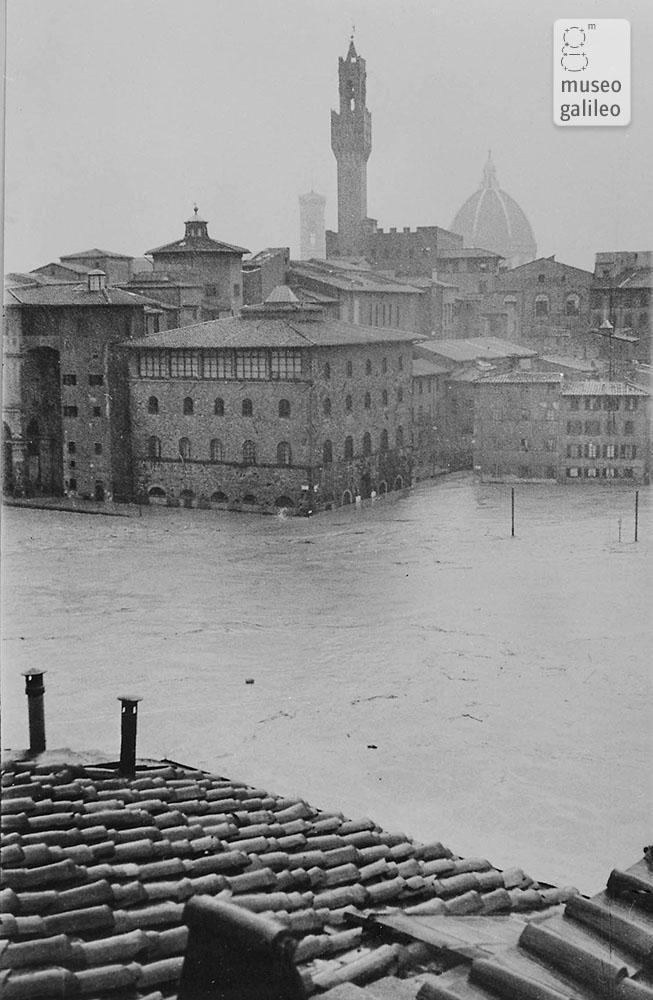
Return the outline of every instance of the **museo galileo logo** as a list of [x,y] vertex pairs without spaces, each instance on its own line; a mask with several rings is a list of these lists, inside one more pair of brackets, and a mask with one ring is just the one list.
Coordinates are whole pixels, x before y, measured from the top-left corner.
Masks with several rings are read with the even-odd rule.
[[555,125],[568,126],[627,126],[630,122],[630,22],[624,19],[607,19],[591,21],[584,19],[561,19],[554,22],[553,65],[553,117]]

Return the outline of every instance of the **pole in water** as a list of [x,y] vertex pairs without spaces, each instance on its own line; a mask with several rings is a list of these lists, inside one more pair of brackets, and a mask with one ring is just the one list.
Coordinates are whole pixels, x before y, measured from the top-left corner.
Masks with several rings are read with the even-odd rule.
[[511,537],[515,537],[515,493],[514,488],[511,488]]
[[638,511],[639,491],[635,491],[635,514],[634,537],[634,541],[637,542],[638,540]]

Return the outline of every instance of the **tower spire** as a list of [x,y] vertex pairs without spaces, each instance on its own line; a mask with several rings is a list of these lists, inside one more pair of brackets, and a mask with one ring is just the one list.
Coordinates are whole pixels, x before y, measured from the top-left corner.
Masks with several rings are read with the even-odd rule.
[[488,157],[484,167],[482,186],[487,189],[494,187],[498,187],[498,183],[496,175],[496,168],[492,159],[492,155],[491,150],[488,150]]
[[358,55],[354,43],[353,27],[346,58],[339,58],[339,110],[331,112],[331,146],[337,161],[338,195],[338,253],[345,255],[356,255],[362,252],[362,224],[367,215],[367,197],[366,164],[371,152],[371,116],[366,107],[366,73],[365,60]]

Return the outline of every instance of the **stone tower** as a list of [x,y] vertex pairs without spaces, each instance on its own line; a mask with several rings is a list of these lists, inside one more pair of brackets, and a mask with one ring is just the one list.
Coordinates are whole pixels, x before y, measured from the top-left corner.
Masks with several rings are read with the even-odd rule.
[[358,255],[362,250],[362,224],[367,215],[367,191],[366,166],[371,150],[371,116],[365,105],[366,97],[366,75],[365,60],[357,55],[352,36],[346,58],[339,58],[339,112],[331,112],[331,146],[337,161],[338,212],[338,249],[340,255]]
[[326,200],[324,196],[311,190],[310,192],[299,197],[300,215],[300,260],[308,260],[312,258],[326,259],[325,216],[325,208]]

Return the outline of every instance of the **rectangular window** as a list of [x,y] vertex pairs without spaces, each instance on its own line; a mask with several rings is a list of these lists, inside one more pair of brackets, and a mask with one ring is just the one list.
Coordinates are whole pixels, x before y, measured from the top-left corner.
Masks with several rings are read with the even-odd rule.
[[567,422],[567,434],[572,435],[581,434],[583,429],[582,421],[578,420],[571,420]]
[[603,397],[603,409],[610,411],[615,411],[619,409],[619,399],[616,397]]
[[530,478],[531,474],[530,467],[526,465],[520,465],[518,469],[518,474],[520,478]]
[[624,479],[625,478],[633,478],[633,469],[631,468],[624,468],[622,474]]
[[607,444],[603,446],[603,458],[616,458],[616,444]]
[[577,467],[566,468],[567,478],[577,478],[579,471]]
[[77,381],[75,374],[64,374],[62,377],[62,385],[72,386],[76,385]]
[[77,484],[76,479],[72,478],[69,481],[69,489],[74,492],[77,488]]
[[300,378],[302,373],[302,352],[299,350],[288,349],[286,350],[272,350],[270,359],[271,367],[270,373],[272,379],[277,379],[290,380]]
[[597,476],[597,469],[594,467],[590,467],[585,470],[586,476],[588,478],[596,478]]
[[71,454],[75,454],[76,452],[76,442],[72,441],[69,441],[67,447],[68,453]]
[[76,406],[69,405],[63,407],[63,417],[78,417],[78,407]]
[[247,350],[245,351],[236,351],[235,356],[235,374],[237,379],[262,380],[268,378],[267,352],[263,350]]
[[552,479],[556,478],[556,472],[555,467],[549,465],[546,469],[546,478],[548,479]]
[[602,469],[602,474],[604,478],[610,479],[615,477],[615,469],[611,467]]
[[595,410],[600,410],[601,408],[602,402],[600,397],[597,397],[592,399],[592,409]]
[[635,445],[623,444],[620,449],[620,458],[636,458],[637,453],[637,449]]
[[521,415],[520,419],[523,421],[527,421],[531,419],[531,414],[530,409],[525,409],[525,408],[521,410]]
[[590,458],[594,458],[598,457],[598,446],[594,443],[589,443],[585,449],[585,457]]
[[233,293],[236,297],[240,296],[240,293],[241,289],[240,284],[234,284],[233,287]]
[[104,379],[102,374],[89,374],[88,378],[88,382],[89,386],[100,386],[104,384]]
[[103,450],[102,443],[96,442],[94,445],[94,451],[95,455],[101,455]]
[[221,351],[208,351],[203,353],[203,376],[207,379],[228,379],[233,378],[233,357],[231,352]]
[[624,435],[630,435],[634,434],[634,422],[629,420],[624,423]]
[[520,450],[523,451],[527,451],[529,450],[529,446],[528,439],[526,438],[521,438],[520,441]]
[[545,420],[550,421],[554,421],[556,418],[556,411],[552,407],[548,407],[545,411]]
[[624,401],[624,408],[627,410],[633,411],[637,410],[639,400],[635,397],[626,397]]
[[98,406],[94,406],[93,409],[93,416],[96,417],[101,417],[102,415],[102,408]]
[[173,350],[170,356],[170,373],[172,378],[199,378],[201,374],[200,352],[191,350]]
[[594,420],[586,420],[584,427],[584,433],[587,435],[596,435],[600,434],[600,421]]
[[572,398],[570,401],[570,409],[575,411],[579,410],[580,406],[580,400],[576,398]]
[[167,378],[169,374],[167,352],[160,350],[148,350],[139,352],[139,377],[144,378]]
[[556,449],[556,438],[548,438],[550,439],[545,439],[544,444],[544,450],[550,452],[554,452]]

